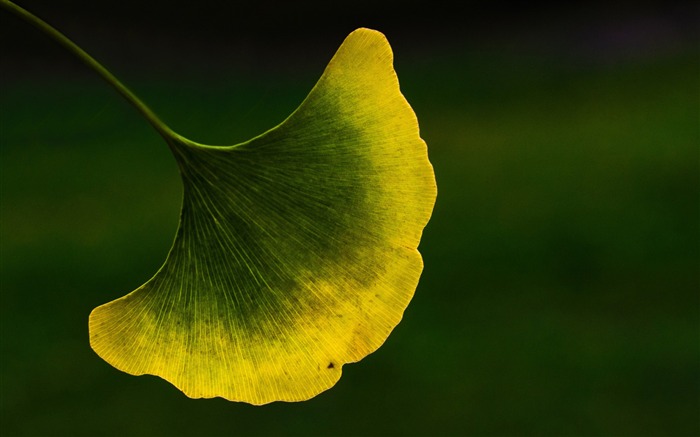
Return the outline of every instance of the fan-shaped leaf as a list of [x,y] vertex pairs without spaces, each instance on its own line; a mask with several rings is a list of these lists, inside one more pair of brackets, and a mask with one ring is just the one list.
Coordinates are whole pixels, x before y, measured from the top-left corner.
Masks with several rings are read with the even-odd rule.
[[167,260],[153,278],[132,293],[95,309],[89,319],[92,348],[111,365],[130,374],[155,374],[171,382],[190,397],[219,397],[261,405],[276,400],[295,401],[309,398],[336,384],[343,364],[357,361],[378,348],[398,323],[415,290],[423,266],[417,249],[421,234],[431,214],[436,194],[435,180],[413,111],[401,94],[392,64],[392,52],[382,33],[361,28],[349,35],[329,64],[321,78],[300,107],[279,126],[243,144],[227,147],[203,146],[179,137],[169,140],[183,175],[184,195],[179,229]]

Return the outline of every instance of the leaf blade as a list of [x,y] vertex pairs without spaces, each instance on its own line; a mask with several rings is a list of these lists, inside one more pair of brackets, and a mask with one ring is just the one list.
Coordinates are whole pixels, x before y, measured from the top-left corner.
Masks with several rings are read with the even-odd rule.
[[90,316],[91,347],[112,366],[131,374],[155,374],[169,381],[191,397],[222,397],[257,404],[308,399],[333,386],[340,377],[343,364],[358,361],[381,346],[399,321],[415,290],[423,265],[417,247],[435,201],[436,186],[425,143],[421,140],[415,115],[399,90],[390,46],[381,33],[360,28],[348,36],[305,101],[281,125],[245,143],[230,147],[209,147],[187,142],[170,143],[181,168],[184,190],[180,227],[168,258],[159,272],[143,286],[122,298],[96,308]]

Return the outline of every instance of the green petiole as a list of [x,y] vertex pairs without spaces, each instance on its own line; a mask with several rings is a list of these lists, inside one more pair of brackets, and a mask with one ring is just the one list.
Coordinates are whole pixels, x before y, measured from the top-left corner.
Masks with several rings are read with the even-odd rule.
[[96,60],[63,34],[44,21],[23,8],[8,0],[0,0],[0,6],[4,9],[16,15],[41,31],[72,53],[86,65],[100,76],[131,104],[170,145],[169,140],[185,140],[181,136],[176,133],[168,126],[138,97],[108,70]]

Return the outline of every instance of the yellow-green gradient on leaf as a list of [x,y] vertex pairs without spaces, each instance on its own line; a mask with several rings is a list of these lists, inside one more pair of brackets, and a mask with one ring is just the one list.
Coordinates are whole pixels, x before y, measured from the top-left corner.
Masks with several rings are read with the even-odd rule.
[[397,324],[414,294],[423,266],[417,247],[436,200],[436,182],[414,113],[400,91],[389,44],[381,33],[361,28],[348,36],[300,108],[279,126],[243,144],[227,147],[208,147],[175,137],[169,141],[179,164],[185,189],[178,233],[165,263],[150,281],[128,295],[94,309],[89,320],[91,346],[109,364],[132,375],[151,374],[165,378],[193,399],[218,397],[255,404],[305,400],[333,386],[340,377],[343,364],[360,360],[380,347]]

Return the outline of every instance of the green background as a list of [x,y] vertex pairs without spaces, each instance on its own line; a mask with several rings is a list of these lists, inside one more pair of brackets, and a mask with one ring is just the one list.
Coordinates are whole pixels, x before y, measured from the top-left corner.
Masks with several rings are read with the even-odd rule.
[[403,320],[382,348],[357,364],[347,365],[337,386],[307,402],[256,407],[220,400],[190,400],[160,378],[127,376],[104,363],[88,346],[87,316],[94,307],[125,294],[146,281],[163,261],[176,230],[181,190],[175,162],[158,136],[102,82],[37,32],[1,10],[2,69],[0,135],[1,435],[6,436],[466,435],[700,435],[700,234],[699,77],[696,6],[655,3],[583,4],[510,8],[467,1],[467,14],[440,3],[405,2],[229,6],[202,0],[195,9],[159,1],[149,3],[21,2],[68,34],[122,78],[179,133],[203,143],[234,144],[276,125],[302,101],[345,36],[359,25],[383,30],[393,45],[401,88],[417,114],[438,180],[438,201],[420,247],[426,264],[421,282]]

